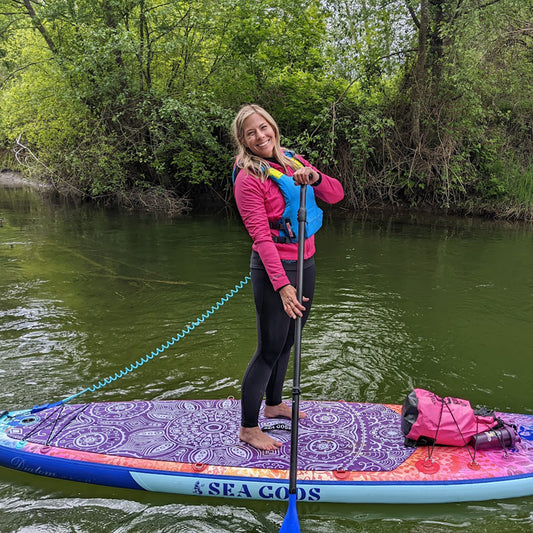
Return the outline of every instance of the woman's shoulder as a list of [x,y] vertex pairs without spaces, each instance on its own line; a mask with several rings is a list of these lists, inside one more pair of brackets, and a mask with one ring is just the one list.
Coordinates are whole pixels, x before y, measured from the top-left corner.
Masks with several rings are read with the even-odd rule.
[[236,189],[247,190],[260,190],[264,189],[264,180],[254,174],[250,172],[246,169],[240,169],[236,168],[234,176],[234,185]]

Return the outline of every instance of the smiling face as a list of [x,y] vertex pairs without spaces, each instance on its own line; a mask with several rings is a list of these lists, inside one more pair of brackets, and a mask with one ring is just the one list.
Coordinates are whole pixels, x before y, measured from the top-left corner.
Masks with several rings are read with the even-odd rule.
[[257,113],[252,113],[243,123],[243,141],[246,147],[250,149],[254,154],[262,158],[272,158],[274,155],[274,151],[276,140],[276,135],[274,130],[268,121],[261,115]]

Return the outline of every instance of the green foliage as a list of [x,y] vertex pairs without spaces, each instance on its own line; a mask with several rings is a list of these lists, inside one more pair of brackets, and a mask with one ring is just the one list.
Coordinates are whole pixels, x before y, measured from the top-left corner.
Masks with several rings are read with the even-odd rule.
[[98,199],[125,198],[128,190],[168,190],[185,196],[212,189],[221,196],[226,195],[233,158],[230,126],[234,113],[243,103],[256,102],[266,107],[278,120],[285,143],[343,180],[348,205],[355,207],[391,203],[453,207],[469,202],[531,202],[529,170],[533,159],[531,120],[533,109],[533,34],[531,27],[532,0],[477,1],[351,0],[340,2],[317,0],[174,0],[165,3],[154,0],[52,0],[38,3],[0,0],[0,126],[2,145],[17,148],[24,163],[62,189]]
[[519,161],[509,161],[508,165],[503,169],[502,176],[502,182],[508,195],[513,201],[514,205],[531,207],[533,204],[533,161],[531,161],[524,167]]
[[147,117],[141,116],[141,119],[149,124],[148,130],[151,141],[152,151],[147,161],[153,169],[166,185],[180,186],[182,190],[186,190],[188,184],[203,184],[211,185],[221,182],[231,165],[231,157],[221,141],[221,137],[232,117],[231,113],[215,105],[207,99],[198,97],[185,102],[169,97],[160,101],[147,103],[142,113],[148,113]]
[[[242,98],[239,80],[249,85],[249,94],[267,93],[273,82],[265,73],[273,65],[283,69],[289,62],[298,75],[302,68],[316,70],[321,60],[313,33],[324,31],[318,2],[311,0],[302,3],[274,0],[262,3],[250,3],[243,0],[217,1],[213,0],[160,3],[150,0],[102,0],[100,4],[87,1],[75,3],[59,0],[33,5],[34,12],[24,5],[3,0],[18,12],[17,21],[9,41],[3,41],[3,64],[10,77],[4,82],[0,108],[0,118],[6,142],[12,144],[18,139],[39,159],[25,158],[35,169],[91,197],[101,197],[132,187],[160,184],[186,191],[191,184],[219,185],[231,164],[232,150],[228,132],[234,109]],[[233,94],[227,89],[234,86],[238,88]],[[258,90],[263,79],[268,82]]]

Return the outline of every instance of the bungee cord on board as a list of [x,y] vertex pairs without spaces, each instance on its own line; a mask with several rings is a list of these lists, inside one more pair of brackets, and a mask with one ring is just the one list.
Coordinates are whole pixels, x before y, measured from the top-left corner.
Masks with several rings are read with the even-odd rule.
[[33,413],[61,405],[70,401],[87,392],[94,392],[112,383],[136,370],[162,353],[200,325],[232,297],[250,281],[250,275],[247,275],[238,283],[223,297],[208,309],[199,317],[188,325],[180,332],[154,350],[132,363],[122,369],[90,386],[62,400],[52,403],[40,405],[36,405],[31,411]]

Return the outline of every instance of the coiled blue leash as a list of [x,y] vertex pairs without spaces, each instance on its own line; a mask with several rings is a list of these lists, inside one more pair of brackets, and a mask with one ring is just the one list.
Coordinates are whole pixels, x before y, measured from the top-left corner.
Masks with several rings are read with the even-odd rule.
[[61,405],[70,401],[87,392],[94,392],[116,381],[141,367],[146,363],[152,360],[180,340],[186,335],[192,332],[195,328],[201,324],[228,301],[232,297],[250,281],[250,275],[246,275],[242,281],[241,281],[223,297],[189,325],[188,325],[179,333],[148,354],[127,366],[123,369],[86,388],[79,392],[55,403],[41,405],[37,405],[30,411],[33,413]]

